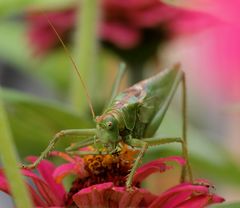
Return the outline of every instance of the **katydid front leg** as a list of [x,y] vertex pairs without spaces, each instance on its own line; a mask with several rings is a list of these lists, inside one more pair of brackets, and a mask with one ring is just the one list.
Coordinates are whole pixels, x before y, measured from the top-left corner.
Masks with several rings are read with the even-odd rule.
[[126,187],[128,190],[131,189],[132,182],[134,174],[135,173],[139,163],[145,152],[147,150],[148,144],[147,142],[146,142],[138,139],[130,138],[126,140],[126,143],[131,146],[134,147],[136,147],[141,148],[140,152],[137,157],[129,174],[126,182]]
[[107,155],[112,153],[104,151],[103,152],[99,151],[85,151],[77,150],[75,151],[69,151],[66,153],[73,155],[85,156],[86,155]]
[[99,142],[94,136],[93,138],[89,138],[89,140],[85,140],[74,144],[74,145],[69,147],[65,149],[67,153],[71,154],[72,155],[77,155],[81,156],[88,155],[105,155],[109,154],[110,155],[118,152],[119,150],[118,148],[114,149],[111,151],[105,151],[107,150],[102,151],[97,148],[94,149],[97,149],[97,151],[85,151],[79,150],[79,148],[88,146],[94,144],[96,146],[96,143]]
[[94,144],[96,147],[96,143],[97,141],[95,136],[93,137],[91,137],[82,141],[71,144],[72,145],[68,147],[64,150],[68,153],[73,151],[78,150],[81,148],[92,145]]
[[21,165],[21,168],[30,169],[32,169],[36,167],[41,161],[43,159],[48,156],[49,152],[53,149],[55,145],[58,141],[66,136],[74,136],[87,137],[95,135],[96,131],[96,129],[70,129],[68,130],[63,130],[57,133],[54,137],[50,142],[46,149],[45,149],[34,163],[27,165]]

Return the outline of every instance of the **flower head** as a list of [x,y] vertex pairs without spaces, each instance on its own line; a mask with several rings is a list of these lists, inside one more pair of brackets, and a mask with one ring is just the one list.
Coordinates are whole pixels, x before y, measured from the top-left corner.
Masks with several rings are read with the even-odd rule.
[[[111,0],[102,0],[102,6],[103,14],[98,33],[100,38],[104,45],[118,53],[118,55],[123,56],[123,52],[135,53],[141,48],[148,48],[149,51],[144,52],[149,55],[145,57],[148,58],[155,52],[158,44],[163,42],[167,39],[171,38],[177,34],[187,33],[201,30],[216,23],[218,21],[210,15],[203,12],[198,12],[191,10],[172,6],[164,3],[159,0],[131,0],[127,1]],[[45,14],[35,11],[30,11],[27,15],[27,22],[29,23],[28,32],[28,36],[32,44],[34,45],[36,53],[44,54],[59,43],[58,39],[48,24],[46,17],[47,15],[52,22],[59,34],[66,40],[74,29],[76,22],[76,7],[72,7],[65,9],[45,12]]]
[[[99,155],[93,156],[87,155],[82,158],[77,156],[72,156],[59,152],[53,152],[52,155],[64,158],[68,162],[57,167],[47,160],[43,160],[38,167],[38,174],[28,170],[22,170],[23,175],[32,180],[34,184],[34,188],[26,182],[36,207],[126,207],[147,207],[151,208],[158,207],[193,207],[200,208],[213,203],[219,203],[225,200],[223,198],[209,192],[208,182],[197,181],[196,184],[186,183],[180,184],[159,195],[156,195],[141,187],[141,182],[152,173],[157,172],[164,172],[172,167],[166,164],[166,162],[176,162],[181,165],[185,165],[185,161],[180,157],[176,156],[158,159],[144,165],[137,170],[133,180],[133,191],[126,190],[125,185],[127,175],[134,160],[135,150],[130,150],[125,146],[122,151],[113,155]],[[69,174],[77,175],[70,188],[67,192],[61,184],[63,178]],[[0,173],[0,189],[6,193],[11,194],[2,171]],[[28,160],[32,162],[37,158],[35,157],[28,157]]]

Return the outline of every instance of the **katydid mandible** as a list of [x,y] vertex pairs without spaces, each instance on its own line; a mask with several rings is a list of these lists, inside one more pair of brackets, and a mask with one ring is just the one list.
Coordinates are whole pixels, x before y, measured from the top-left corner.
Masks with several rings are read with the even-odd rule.
[[[181,181],[185,181],[187,172],[189,177],[190,182],[192,182],[192,174],[188,156],[187,144],[186,99],[186,86],[185,75],[178,64],[170,69],[163,71],[152,77],[142,81],[128,88],[117,95],[117,91],[120,81],[125,69],[125,65],[121,64],[110,101],[103,114],[99,116],[95,116],[88,92],[76,64],[70,54],[66,46],[50,21],[48,20],[49,24],[59,39],[66,53],[69,57],[85,90],[90,109],[97,127],[93,129],[69,129],[58,132],[50,142],[48,146],[41,154],[35,162],[29,165],[22,165],[23,168],[31,169],[36,167],[49,153],[54,147],[57,142],[64,137],[71,136],[83,137],[84,139],[73,146],[66,147],[66,152],[70,154],[81,155],[113,154],[119,151],[122,142],[134,148],[140,148],[140,151],[131,169],[126,181],[126,188],[131,188],[133,177],[136,170],[144,154],[149,146],[152,146],[176,142],[181,144],[182,150],[182,154],[186,161],[186,165],[182,169]],[[159,127],[178,87],[181,82],[182,86],[182,136],[174,138],[155,138],[154,135]],[[85,147],[91,145],[95,145],[95,151],[79,151],[80,148]]]
[[[186,134],[186,86],[184,73],[177,65],[172,68],[164,71],[148,79],[142,81],[126,89],[114,97],[102,115],[95,117],[96,129],[73,129],[63,130],[56,134],[54,138],[50,142],[49,146],[45,149],[36,161],[32,164],[24,166],[24,168],[33,168],[37,166],[43,158],[45,158],[54,147],[57,141],[66,136],[72,136],[85,137],[85,139],[77,143],[73,146],[66,148],[66,152],[77,155],[83,155],[112,154],[116,153],[120,147],[120,141],[134,148],[140,148],[140,151],[127,178],[126,187],[130,188],[132,183],[133,177],[142,157],[149,146],[158,145],[177,142],[181,144],[183,157],[186,159],[186,165],[183,169],[182,174],[182,180],[185,181],[186,169],[191,182],[192,180],[192,175],[188,157]],[[176,138],[154,138],[154,134],[159,127],[169,106],[178,86],[182,82],[182,112],[183,116],[182,133],[182,137]],[[79,148],[98,144],[103,147],[100,149],[98,145],[95,151],[79,151]]]

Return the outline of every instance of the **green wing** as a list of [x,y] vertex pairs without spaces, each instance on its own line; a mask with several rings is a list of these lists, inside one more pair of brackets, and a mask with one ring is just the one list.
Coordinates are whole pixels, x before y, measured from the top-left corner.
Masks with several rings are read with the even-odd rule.
[[143,89],[145,90],[146,94],[143,98],[140,103],[141,103],[138,110],[138,117],[140,122],[147,124],[145,131],[144,136],[152,136],[155,132],[161,123],[170,103],[180,81],[182,80],[183,72],[177,68],[174,68],[169,70],[164,71],[151,78],[140,83],[139,84],[143,85]]

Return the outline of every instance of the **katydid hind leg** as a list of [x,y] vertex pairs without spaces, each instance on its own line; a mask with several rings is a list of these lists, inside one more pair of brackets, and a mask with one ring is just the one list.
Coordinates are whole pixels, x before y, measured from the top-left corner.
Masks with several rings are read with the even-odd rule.
[[185,181],[186,171],[186,167],[188,170],[189,174],[189,178],[192,183],[192,172],[190,166],[190,164],[188,156],[189,155],[188,152],[187,131],[187,94],[186,79],[185,74],[183,74],[182,83],[182,130],[183,146],[183,154],[186,154],[182,156],[187,159],[187,166],[183,167],[181,175],[181,181]]
[[70,129],[68,130],[63,130],[59,132],[55,135],[53,139],[51,139],[48,146],[47,147],[40,155],[34,163],[27,165],[21,165],[21,168],[30,169],[32,169],[36,167],[41,161],[42,160],[48,156],[49,152],[51,152],[53,149],[56,143],[61,139],[65,137],[74,136],[86,137],[95,135],[95,129]]
[[[183,71],[179,70],[178,74],[177,75],[174,80],[172,80],[173,83],[171,89],[168,94],[164,103],[159,109],[155,116],[149,124],[145,132],[145,137],[151,137],[154,135],[162,121],[167,110],[180,83],[182,84],[182,136],[184,145],[183,146],[185,150],[184,149],[184,154],[185,154],[184,158],[188,159],[187,138],[187,108],[186,104],[187,104],[186,82],[185,75]],[[185,181],[186,170],[185,166],[182,171],[182,181]],[[190,180],[192,180],[191,177],[192,179],[191,169],[189,173],[190,175]]]

